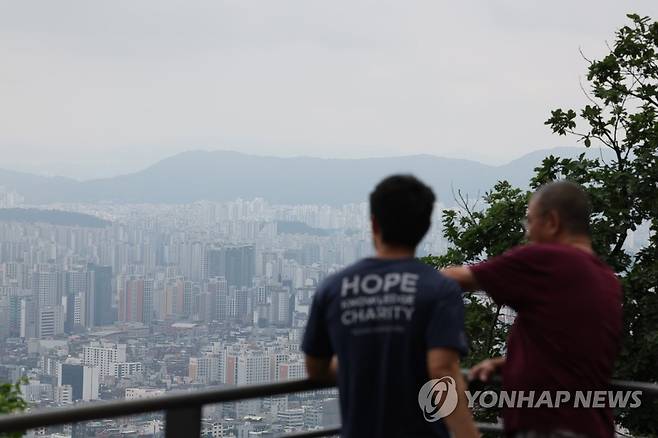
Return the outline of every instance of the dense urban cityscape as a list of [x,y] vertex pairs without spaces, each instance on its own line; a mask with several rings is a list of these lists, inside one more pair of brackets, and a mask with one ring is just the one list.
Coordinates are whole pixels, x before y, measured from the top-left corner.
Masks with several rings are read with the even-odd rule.
[[[26,207],[82,213],[102,219],[100,226],[58,225],[42,222],[0,222],[0,337],[2,341],[0,380],[15,382],[22,378],[21,392],[32,410],[112,399],[135,399],[171,391],[192,390],[210,385],[229,386],[269,382],[305,377],[305,368],[299,346],[314,289],[328,275],[371,252],[367,203],[335,207],[318,205],[274,206],[262,199],[196,203],[188,205],[69,205],[25,206],[17,192],[3,191],[2,207]],[[203,433],[213,437],[272,436],[277,433],[340,424],[336,391],[320,391],[214,406],[204,410]],[[140,416],[116,422],[92,422],[71,427],[32,432],[44,436],[158,436],[164,422],[161,416]],[[437,215],[435,226],[422,245],[424,254],[444,251]]]

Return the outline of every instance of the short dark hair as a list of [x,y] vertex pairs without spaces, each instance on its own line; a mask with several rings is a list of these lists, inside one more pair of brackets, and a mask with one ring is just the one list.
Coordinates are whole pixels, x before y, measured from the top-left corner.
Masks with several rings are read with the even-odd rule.
[[382,239],[385,243],[413,248],[417,246],[429,229],[431,222],[431,216],[436,198],[431,188],[426,185],[412,175],[392,175],[381,181],[370,195],[370,208],[371,214],[381,229]]
[[573,182],[565,180],[561,180],[545,184],[536,191],[534,197],[542,213],[545,214],[551,211],[556,211],[562,224],[567,232],[577,235],[591,235],[590,218],[592,211],[590,199],[586,191],[579,185]]

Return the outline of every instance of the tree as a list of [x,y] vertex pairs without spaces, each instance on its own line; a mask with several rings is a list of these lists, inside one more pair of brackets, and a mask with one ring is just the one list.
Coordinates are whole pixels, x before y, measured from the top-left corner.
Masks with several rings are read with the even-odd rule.
[[[485,208],[478,208],[478,200],[472,203],[458,192],[457,204],[461,208],[443,211],[443,232],[450,245],[446,255],[425,257],[423,261],[436,267],[477,262],[500,254],[506,250],[523,242],[524,236],[522,221],[525,214],[529,192],[514,188],[505,180],[495,185],[492,191],[485,194],[483,198]],[[468,293],[464,295],[467,308],[465,324],[470,341],[470,352],[464,363],[465,366],[471,366],[486,358],[501,354],[508,328],[500,319],[501,308],[490,301],[475,293]]]
[[[544,161],[533,182],[534,186],[560,176],[572,179],[587,187],[593,201],[594,244],[597,251],[617,272],[624,286],[625,338],[616,374],[619,378],[657,382],[658,338],[658,119],[658,23],[635,14],[628,14],[631,23],[617,31],[614,47],[602,60],[589,61],[587,80],[590,84],[590,91],[586,93],[590,101],[579,113],[579,121],[574,110],[555,109],[547,123],[558,135],[573,135],[588,148],[596,144],[612,151],[614,158],[609,160],[560,160],[553,157]],[[645,399],[641,408],[619,412],[622,424],[634,432],[658,434],[658,401]],[[633,254],[623,247],[629,234],[643,224],[648,225],[651,232],[648,244]]]
[[[546,123],[557,135],[572,135],[587,148],[598,147],[611,150],[613,159],[586,159],[584,153],[575,160],[551,156],[543,160],[530,184],[531,189],[557,179],[570,179],[584,186],[592,199],[593,244],[596,251],[617,273],[624,287],[625,338],[616,370],[616,378],[658,382],[658,162],[658,24],[647,17],[629,14],[630,23],[617,31],[614,45],[602,60],[588,60],[588,89],[583,88],[589,102],[581,111],[555,109]],[[460,212],[445,211],[444,232],[452,247],[445,256],[429,258],[427,262],[437,265],[476,261],[485,256],[495,255],[521,241],[516,223],[523,218],[528,193],[512,187],[505,182],[499,182],[485,198],[485,209],[476,211],[463,205]],[[644,398],[641,408],[621,410],[617,417],[621,424],[635,433],[658,435],[658,401]],[[630,234],[643,225],[650,228],[648,243],[638,251],[629,251],[625,245]],[[492,353],[490,343],[479,338],[471,342],[477,356]],[[493,318],[476,305],[474,316],[480,320],[473,324],[482,326]],[[467,312],[471,312],[472,303],[467,299]],[[476,337],[483,334],[475,330]]]

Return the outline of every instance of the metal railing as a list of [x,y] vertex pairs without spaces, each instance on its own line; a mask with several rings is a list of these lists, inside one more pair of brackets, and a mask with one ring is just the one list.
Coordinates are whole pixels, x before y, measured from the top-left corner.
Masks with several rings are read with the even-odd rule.
[[[204,405],[243,400],[276,395],[333,388],[335,384],[316,382],[305,380],[292,380],[284,382],[260,385],[249,385],[226,389],[209,389],[185,392],[174,392],[169,394],[136,400],[122,400],[92,403],[86,405],[19,414],[0,416],[0,433],[17,432],[44,427],[111,418],[126,417],[141,414],[161,411],[165,412],[165,438],[196,437],[201,436],[202,409]],[[328,436],[315,434],[310,436]]]
[[[249,385],[226,389],[209,389],[185,392],[176,392],[154,397],[136,400],[122,400],[92,403],[80,406],[0,416],[0,434],[87,421],[130,416],[161,411],[165,412],[165,438],[200,437],[202,432],[202,410],[204,405],[244,400],[277,395],[333,388],[335,384],[311,381],[304,379],[267,384]],[[658,384],[654,383],[614,380],[611,384],[611,389],[620,390],[642,391],[643,396],[658,397]],[[287,438],[306,438],[336,435],[340,433],[340,427],[328,428],[284,435]],[[500,424],[480,423],[477,427],[483,432],[503,432]]]

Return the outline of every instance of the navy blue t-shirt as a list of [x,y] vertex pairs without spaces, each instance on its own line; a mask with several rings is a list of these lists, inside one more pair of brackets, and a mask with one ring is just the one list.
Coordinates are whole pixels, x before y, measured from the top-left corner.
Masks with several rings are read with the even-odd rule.
[[449,437],[447,430],[441,421],[431,423],[426,421],[418,404],[418,392],[429,379],[427,368],[427,350],[438,347],[453,349],[464,355],[468,351],[464,329],[464,308],[460,287],[452,280],[448,279],[431,267],[413,258],[397,259],[367,258],[326,279],[315,293],[301,349],[309,356],[323,358],[338,357],[338,383],[340,398],[342,425],[342,437]]

